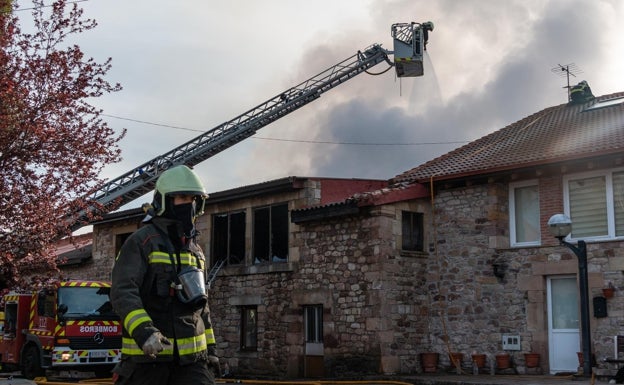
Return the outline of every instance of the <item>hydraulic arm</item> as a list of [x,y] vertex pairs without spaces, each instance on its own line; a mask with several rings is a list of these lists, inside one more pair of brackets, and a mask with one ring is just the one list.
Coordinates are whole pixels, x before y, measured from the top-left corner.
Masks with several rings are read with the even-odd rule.
[[[165,153],[106,183],[88,199],[94,204],[86,209],[100,214],[108,212],[110,208],[128,203],[152,191],[160,174],[172,166],[182,164],[192,167],[255,134],[258,130],[317,99],[325,92],[384,61],[397,69],[397,76],[422,76],[422,56],[426,41],[426,32],[433,29],[433,23],[428,23],[394,24],[392,30],[396,49],[402,53],[400,58],[395,57],[395,63],[389,60],[388,54],[392,53],[375,44],[336,64],[313,77],[273,97],[259,105],[228,121]],[[87,210],[70,215],[73,231],[85,224]],[[417,70],[408,70],[415,65]]]

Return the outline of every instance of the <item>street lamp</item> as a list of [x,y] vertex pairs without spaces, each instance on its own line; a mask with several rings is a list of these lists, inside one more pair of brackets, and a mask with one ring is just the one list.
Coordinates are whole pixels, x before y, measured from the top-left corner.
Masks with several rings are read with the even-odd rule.
[[579,282],[581,313],[581,324],[583,363],[583,375],[587,377],[591,376],[591,339],[589,317],[588,275],[587,260],[587,251],[585,241],[581,240],[577,241],[577,246],[567,242],[563,239],[571,232],[572,223],[569,217],[563,214],[555,214],[548,220],[548,228],[551,234],[559,240],[561,245],[568,247],[578,257]]

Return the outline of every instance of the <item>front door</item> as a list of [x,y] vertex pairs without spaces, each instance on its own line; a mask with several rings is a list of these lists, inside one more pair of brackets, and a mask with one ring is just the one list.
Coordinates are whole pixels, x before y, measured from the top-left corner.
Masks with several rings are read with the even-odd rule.
[[577,353],[580,348],[579,293],[576,276],[557,276],[548,278],[548,313],[549,335],[549,354],[550,370],[551,374],[562,372],[577,372],[579,362],[578,361]]

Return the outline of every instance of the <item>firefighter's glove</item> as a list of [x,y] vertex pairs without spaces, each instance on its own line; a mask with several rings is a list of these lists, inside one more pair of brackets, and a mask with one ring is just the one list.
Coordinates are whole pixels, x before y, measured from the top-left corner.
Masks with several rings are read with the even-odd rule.
[[217,377],[222,377],[222,375],[218,357],[214,355],[209,355],[208,354],[207,359],[208,366],[213,368],[214,372]]
[[166,345],[171,345],[170,341],[165,337],[158,331],[155,331],[146,341],[142,347],[144,354],[154,359],[159,352],[163,351]]
[[208,355],[207,360],[209,364],[210,365],[215,366],[215,367],[219,365],[219,358],[213,355]]

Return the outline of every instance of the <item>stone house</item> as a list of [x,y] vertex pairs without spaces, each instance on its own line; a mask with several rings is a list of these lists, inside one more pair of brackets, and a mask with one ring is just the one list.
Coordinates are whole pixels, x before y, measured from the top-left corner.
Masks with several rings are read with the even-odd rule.
[[[250,375],[283,373],[293,377],[304,375],[318,376],[326,373],[327,362],[341,362],[355,372],[370,369],[371,364],[379,366],[380,348],[376,345],[374,357],[368,357],[369,349],[360,342],[356,351],[340,340],[349,338],[356,324],[361,324],[354,333],[361,333],[369,322],[382,323],[371,319],[375,308],[360,316],[357,307],[379,305],[379,289],[375,290],[375,298],[371,299],[365,282],[360,289],[356,287],[365,277],[359,277],[364,271],[379,272],[375,267],[361,269],[357,264],[372,262],[380,252],[375,228],[371,234],[358,226],[367,226],[351,220],[351,224],[337,224],[317,235],[322,237],[333,234],[329,241],[348,242],[347,251],[341,246],[335,249],[330,243],[323,247],[325,255],[312,255],[305,249],[305,239],[316,235],[302,234],[291,220],[293,210],[319,206],[323,216],[354,216],[360,209],[347,198],[368,191],[383,191],[389,185],[386,180],[287,177],[281,179],[210,194],[204,216],[198,219],[199,241],[212,265],[221,260],[225,262],[211,288],[210,301],[218,344],[219,353],[232,372]],[[114,257],[126,238],[137,229],[143,216],[140,208],[110,214],[93,224],[93,264],[100,267],[95,275],[92,270],[85,279],[109,279]],[[334,261],[332,255],[344,252],[352,254],[349,260],[340,257]],[[325,276],[330,290],[318,285],[320,276]],[[328,354],[328,360],[324,359],[326,349],[336,349],[336,355]],[[304,345],[303,331],[310,333],[310,342]],[[345,336],[335,336],[331,329],[334,322],[338,332]],[[328,299],[343,309],[328,307]],[[338,314],[338,320],[330,320],[333,314]]]
[[[425,261],[427,298],[422,297],[422,313],[428,317],[427,341],[438,352],[457,351],[469,355],[475,352],[493,355],[505,349],[513,356],[518,372],[577,372],[581,350],[579,276],[579,260],[571,250],[561,245],[548,231],[547,222],[552,215],[563,212],[572,219],[572,231],[567,240],[573,244],[582,239],[587,243],[591,349],[598,363],[615,355],[614,336],[622,334],[621,326],[624,322],[624,242],[624,93],[615,93],[578,104],[565,104],[544,109],[506,127],[395,177],[390,185],[415,184],[428,185],[432,193],[430,211],[434,213],[429,222],[428,243],[435,245]],[[526,370],[523,353],[538,352],[541,358],[538,370]],[[605,300],[601,289],[608,285],[616,286],[616,296]]]
[[[622,240],[624,204],[624,93],[617,93],[580,104],[564,104],[545,109],[386,181],[290,177],[215,193],[207,200],[206,213],[199,222],[200,242],[212,264],[225,261],[211,287],[210,301],[220,357],[232,373],[244,375],[323,376],[347,376],[365,373],[420,373],[419,352],[440,352],[440,368],[450,365],[447,352],[464,353],[463,366],[469,366],[471,353],[486,353],[490,359],[503,350],[511,353],[516,371],[549,373],[577,371],[580,347],[577,257],[548,233],[546,224],[551,215],[565,212],[574,222],[570,243],[582,239],[588,243],[589,288],[592,307],[591,322],[592,350],[598,360],[615,355],[613,339],[624,322],[624,252]],[[107,277],[120,244],[138,225],[143,214],[139,209],[109,215],[94,225],[93,260],[99,267],[100,280]],[[523,353],[540,352],[540,368],[527,371]],[[617,289],[614,297],[605,301],[601,289],[610,282]]]

